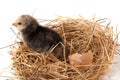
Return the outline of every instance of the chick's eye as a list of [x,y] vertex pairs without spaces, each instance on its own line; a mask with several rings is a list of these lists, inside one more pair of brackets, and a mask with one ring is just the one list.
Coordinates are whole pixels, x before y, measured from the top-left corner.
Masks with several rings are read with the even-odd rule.
[[23,24],[19,22],[18,25],[19,25]]

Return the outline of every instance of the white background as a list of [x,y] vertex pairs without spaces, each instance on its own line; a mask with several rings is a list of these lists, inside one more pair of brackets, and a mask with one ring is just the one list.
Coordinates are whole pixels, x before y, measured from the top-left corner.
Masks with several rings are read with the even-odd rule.
[[[112,23],[111,24],[115,29],[117,25],[118,30],[117,28],[118,33],[120,30],[120,4],[119,0],[4,0],[0,1],[0,48],[11,44],[14,43],[16,37],[11,30],[10,27],[14,28],[12,25],[12,24],[16,18],[20,15],[25,14],[29,14],[34,16],[35,18],[40,19],[50,19],[54,17],[61,16],[82,16],[87,19],[89,19],[93,17],[94,16],[96,16],[96,18],[108,18],[110,19]],[[9,67],[11,64],[10,56],[8,52],[8,49],[0,49],[0,80],[5,80],[7,76],[8,77],[11,76],[10,72],[8,72],[10,68]],[[118,64],[113,64],[109,72],[100,79],[102,80],[119,80],[120,78],[120,63]],[[120,62],[120,55],[115,55],[114,62]]]

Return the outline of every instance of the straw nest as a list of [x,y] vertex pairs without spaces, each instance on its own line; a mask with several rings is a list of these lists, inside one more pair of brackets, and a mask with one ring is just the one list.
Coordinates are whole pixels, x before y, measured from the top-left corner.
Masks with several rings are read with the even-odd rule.
[[[17,46],[14,46],[12,49],[12,53],[13,69],[16,76],[21,80],[95,80],[99,78],[99,76],[107,72],[111,63],[112,59],[116,49],[116,39],[113,39],[114,36],[112,27],[108,24],[106,22],[106,26],[101,25],[107,20],[105,19],[101,19],[96,21],[92,20],[86,20],[82,18],[80,19],[76,18],[64,17],[58,17],[58,18],[46,24],[46,26],[48,26],[58,32],[62,37],[64,41],[63,47],[64,47],[63,55],[64,53],[66,56],[67,57],[63,56],[63,61],[56,61],[56,59],[54,58],[52,58],[48,55],[45,54],[51,54],[49,53],[38,53],[30,49],[23,47],[25,46],[21,43],[17,43]],[[89,66],[91,66],[86,70],[82,70],[69,63],[69,61],[68,56],[73,54],[76,53],[77,53],[81,54],[89,50],[91,50],[93,53],[93,61]],[[88,66],[88,65],[84,65],[87,66]]]

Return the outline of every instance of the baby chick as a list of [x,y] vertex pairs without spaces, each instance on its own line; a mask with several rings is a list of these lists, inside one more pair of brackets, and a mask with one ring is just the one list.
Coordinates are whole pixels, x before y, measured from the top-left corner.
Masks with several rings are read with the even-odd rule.
[[22,15],[20,16],[19,16],[13,24],[20,32],[20,33],[22,37],[23,42],[25,46],[29,47],[34,50],[38,52],[46,52],[53,48],[54,47],[55,47],[53,51],[55,56],[58,57],[60,55],[62,55],[62,45],[60,43],[64,42],[63,41],[61,37],[58,33],[51,29],[40,25],[39,24],[36,19],[29,15]]

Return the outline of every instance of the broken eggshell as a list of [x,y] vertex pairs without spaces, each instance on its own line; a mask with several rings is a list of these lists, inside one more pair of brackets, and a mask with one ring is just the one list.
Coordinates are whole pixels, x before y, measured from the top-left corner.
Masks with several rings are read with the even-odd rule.
[[83,70],[87,70],[89,68],[93,61],[93,54],[91,50],[88,51],[88,52],[80,54],[78,53],[73,54],[69,56],[69,61],[72,66],[73,64],[73,66]]

